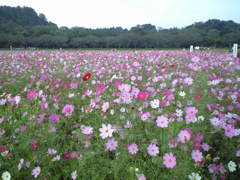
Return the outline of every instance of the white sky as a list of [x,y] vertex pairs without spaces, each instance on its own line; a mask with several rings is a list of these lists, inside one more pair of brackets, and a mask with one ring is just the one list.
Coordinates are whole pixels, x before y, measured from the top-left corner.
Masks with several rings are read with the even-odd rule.
[[159,27],[167,28],[172,27],[183,27],[199,21],[205,21],[209,19],[233,20],[236,22],[240,23],[240,0],[66,0],[0,0],[0,5],[17,6],[25,6],[32,7],[36,12],[45,14],[48,20],[60,26],[66,26],[70,27],[77,26],[91,28],[116,27],[120,26],[124,28],[129,28],[139,24],[143,24],[150,23]]

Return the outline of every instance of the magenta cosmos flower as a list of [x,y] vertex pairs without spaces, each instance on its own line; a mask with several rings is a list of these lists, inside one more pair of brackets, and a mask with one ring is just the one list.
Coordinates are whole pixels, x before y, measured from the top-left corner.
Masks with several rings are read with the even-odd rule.
[[65,114],[65,116],[71,116],[74,110],[74,106],[72,105],[66,104],[68,105],[65,105],[62,111],[63,114]]
[[116,149],[118,145],[118,141],[117,141],[113,138],[109,140],[106,142],[106,150],[107,150],[111,151],[116,150]]
[[137,96],[137,99],[140,100],[144,101],[145,100],[148,98],[148,92],[146,91],[140,91]]
[[129,146],[128,144],[128,149],[129,153],[134,155],[135,154],[138,152],[138,145],[136,144],[130,144]]
[[166,153],[163,157],[163,162],[166,168],[173,168],[176,164],[176,157],[174,156],[172,152],[168,153]]
[[158,153],[159,155],[159,149],[157,145],[155,144],[150,144],[147,149],[148,154],[151,156],[157,156]]
[[35,90],[30,91],[27,95],[27,97],[28,99],[32,99],[36,98],[37,94],[37,91]]

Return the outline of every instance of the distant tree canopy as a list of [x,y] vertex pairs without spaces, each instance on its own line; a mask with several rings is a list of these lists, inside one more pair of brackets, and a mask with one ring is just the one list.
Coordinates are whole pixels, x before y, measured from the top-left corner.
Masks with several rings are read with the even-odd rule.
[[39,16],[32,8],[26,7],[16,7],[0,6],[0,48],[7,48],[11,45],[14,47],[29,47],[52,48],[132,48],[186,48],[192,45],[212,47],[229,47],[229,45],[236,42],[240,44],[240,24],[230,21],[223,21],[216,19],[212,19],[205,22],[198,22],[181,29],[175,28],[166,29],[158,28],[151,24],[136,25],[128,30],[121,27],[103,28],[94,29],[79,27],[74,27],[70,28],[66,27],[58,27],[54,23],[48,22],[46,16],[40,12]]

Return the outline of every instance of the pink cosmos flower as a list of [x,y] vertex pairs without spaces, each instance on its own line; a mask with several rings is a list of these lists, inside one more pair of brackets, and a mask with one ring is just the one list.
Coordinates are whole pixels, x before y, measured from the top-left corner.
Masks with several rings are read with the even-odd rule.
[[37,90],[34,90],[30,91],[27,95],[28,100],[29,99],[33,99],[36,98],[37,94]]
[[133,98],[132,94],[131,94],[128,92],[123,91],[122,93],[121,91],[120,98],[123,104],[128,104],[132,103],[132,98]]
[[168,118],[162,115],[163,116],[158,116],[156,122],[157,126],[163,128],[169,127],[168,126]]
[[142,113],[141,114],[141,120],[144,121],[149,121],[147,120],[151,117],[151,113],[149,112],[144,112]]
[[228,105],[227,108],[228,111],[232,111],[234,108],[234,106],[232,105]]
[[137,99],[140,100],[144,101],[145,100],[148,98],[148,92],[146,91],[140,91],[137,96]]
[[192,61],[192,62],[196,63],[200,61],[200,58],[196,56],[195,56],[191,59]]
[[166,153],[163,157],[163,161],[165,162],[163,162],[166,168],[173,168],[176,164],[176,158],[171,151],[170,153]]
[[188,107],[185,109],[186,115],[187,116],[191,116],[191,117],[195,116],[198,111],[195,107]]
[[210,117],[210,122],[213,126],[217,127],[221,125],[221,122],[219,118],[215,117],[211,118]]
[[184,84],[188,85],[189,86],[193,84],[193,79],[190,77],[188,77],[184,79]]
[[216,164],[210,164],[208,167],[208,169],[210,173],[219,172],[220,170],[220,165]]
[[71,83],[70,87],[72,88],[70,89],[77,89],[78,88],[78,84],[76,83]]
[[13,103],[17,105],[19,104],[21,100],[21,96],[15,96],[13,99]]
[[192,144],[193,148],[196,149],[200,149],[202,146],[200,141],[195,140]]
[[185,119],[187,124],[192,123],[197,121],[197,118],[194,116],[188,116],[186,115]]
[[37,178],[39,175],[41,171],[41,168],[39,166],[37,167],[32,170],[32,175],[35,177],[33,178]]
[[121,80],[117,80],[113,83],[114,87],[118,88],[121,84],[123,82]]
[[207,152],[208,150],[209,152],[209,145],[207,143],[203,143],[202,146],[203,150]]
[[19,128],[20,133],[21,132],[25,132],[27,130],[28,126],[26,125],[21,125]]
[[138,148],[137,144],[132,144],[128,145],[128,150],[130,154],[136,154],[138,152]]
[[69,154],[70,155],[70,159],[78,158],[78,156],[77,152],[74,151]]
[[191,135],[188,130],[185,129],[181,131],[180,132],[178,135],[178,141],[182,142],[183,143],[184,143],[190,140],[191,136]]
[[109,107],[109,102],[103,102],[102,107],[102,111],[105,112],[106,112]]
[[98,95],[103,93],[107,88],[106,86],[102,86],[98,87],[95,91],[95,95],[96,93]]
[[127,121],[124,126],[124,128],[129,129],[133,127],[132,123],[129,121]]
[[90,126],[83,126],[85,125],[81,126],[81,132],[84,134],[88,135],[93,134],[93,128]]
[[236,157],[240,157],[240,150],[237,150],[236,153]]
[[53,123],[55,123],[59,122],[61,115],[58,115],[54,113],[50,113],[49,116],[49,120]]
[[168,145],[170,148],[174,148],[177,147],[177,142],[178,144],[177,138],[173,137],[171,139],[170,137],[168,141]]
[[26,161],[25,166],[26,164],[26,168],[30,168],[31,164],[29,161]]
[[36,118],[37,125],[38,124],[40,124],[44,122],[44,119],[46,115],[44,112],[43,114],[40,114],[38,118]]
[[114,128],[113,130],[112,125],[108,124],[109,125],[102,124],[102,128],[99,129],[100,133],[100,135],[102,138],[103,139],[107,138],[108,137],[112,137],[112,133],[114,132]]
[[65,116],[71,116],[74,110],[74,106],[72,105],[66,104],[68,105],[65,105],[62,111],[63,114],[65,114]]
[[147,149],[148,154],[151,156],[157,156],[158,153],[159,155],[159,149],[157,145],[155,144],[150,144]]
[[71,175],[72,180],[76,180],[77,178],[77,171],[76,170],[72,172]]
[[136,175],[138,179],[139,180],[147,180],[144,174],[136,174]]
[[127,84],[122,84],[117,88],[122,92],[130,92],[131,88],[131,85]]
[[201,162],[203,159],[203,155],[201,151],[197,150],[193,150],[191,154],[193,160],[197,163]]
[[4,120],[3,116],[1,119],[0,117],[0,125]]
[[91,141],[87,140],[83,141],[83,146],[86,148],[90,146],[91,145]]
[[224,135],[230,138],[234,137],[235,135],[235,130],[232,125],[226,125],[228,126],[224,127],[225,132]]
[[57,150],[53,149],[51,149],[49,148],[47,152],[48,155],[53,155],[57,153]]
[[117,141],[113,138],[109,140],[106,142],[106,150],[107,150],[111,151],[116,150],[116,149],[118,145],[118,141]]
[[204,139],[204,135],[203,137],[200,132],[196,132],[195,135],[195,139],[196,141],[200,141],[200,142]]
[[92,91],[87,89],[88,90],[83,90],[83,94],[87,96],[90,96],[92,93]]

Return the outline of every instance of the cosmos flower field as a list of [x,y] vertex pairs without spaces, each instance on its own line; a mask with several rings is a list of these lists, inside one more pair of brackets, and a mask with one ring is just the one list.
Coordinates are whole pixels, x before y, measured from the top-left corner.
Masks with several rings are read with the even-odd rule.
[[228,179],[233,180],[238,179],[240,170],[240,59],[232,57],[231,53],[223,53],[202,51],[190,53],[185,51],[66,51],[0,51],[0,174],[3,179],[33,179],[56,180],[60,179],[107,180],[145,180],[185,180]]

